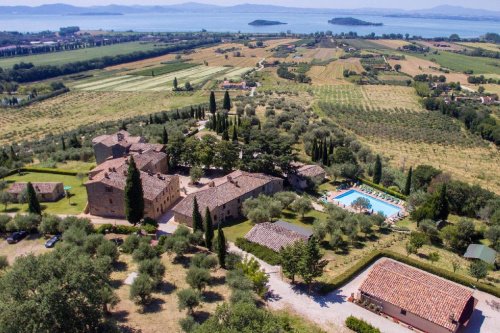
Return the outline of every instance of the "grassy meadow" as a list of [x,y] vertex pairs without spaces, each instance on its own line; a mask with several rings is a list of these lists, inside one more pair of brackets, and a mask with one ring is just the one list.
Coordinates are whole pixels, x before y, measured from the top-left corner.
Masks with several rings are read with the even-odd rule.
[[417,57],[435,62],[441,66],[459,72],[463,72],[472,70],[474,74],[500,74],[500,59],[495,59],[483,57],[475,57],[443,51],[439,51],[437,54],[431,53],[423,54],[413,54]]
[[123,43],[106,46],[81,49],[44,54],[14,57],[10,58],[4,58],[0,59],[0,68],[10,68],[14,65],[21,62],[30,62],[36,65],[61,65],[67,63],[79,61],[83,61],[106,56],[113,56],[130,53],[137,51],[146,51],[158,48],[158,45],[153,43],[133,42]]

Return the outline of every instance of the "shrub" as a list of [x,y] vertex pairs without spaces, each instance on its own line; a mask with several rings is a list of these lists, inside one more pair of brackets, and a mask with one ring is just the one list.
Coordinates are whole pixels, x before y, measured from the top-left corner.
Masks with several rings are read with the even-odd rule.
[[155,234],[157,229],[157,227],[153,225],[147,224],[146,224],[142,226],[142,229],[148,234]]
[[376,189],[386,193],[402,200],[406,200],[407,198],[405,195],[399,192],[394,191],[383,186],[379,184],[376,184],[368,180],[362,178],[358,178],[358,180],[365,184],[370,186]]
[[39,227],[39,231],[44,234],[51,234],[53,235],[58,233],[59,231],[59,226],[62,220],[60,217],[53,215],[46,215],[42,217],[42,220]]
[[258,258],[272,265],[280,265],[280,257],[278,253],[270,249],[259,244],[253,243],[243,238],[238,238],[236,241],[236,245],[243,250],[250,253],[254,255]]
[[140,237],[136,235],[131,235],[127,237],[121,247],[121,250],[125,253],[131,254],[134,250],[138,248],[140,241]]
[[187,333],[193,332],[199,325],[192,316],[188,316],[185,318],[183,318],[179,320],[179,324],[182,330]]
[[7,231],[7,224],[11,221],[11,217],[9,215],[5,215],[4,214],[0,215],[0,233],[3,233]]
[[253,288],[253,282],[247,277],[245,275],[241,270],[237,269],[238,270],[233,270],[228,272],[226,276],[226,281],[229,286],[233,289],[242,290],[252,290]]
[[232,270],[236,268],[238,264],[242,263],[242,259],[241,255],[238,254],[233,252],[229,252],[226,257],[226,267],[228,270]]
[[157,258],[157,253],[155,249],[147,242],[141,241],[138,247],[133,252],[133,259],[138,262],[149,259],[152,259]]
[[144,260],[139,264],[139,274],[146,274],[150,276],[155,286],[158,287],[162,281],[165,273],[165,267],[158,257],[157,258]]
[[210,272],[206,269],[204,269],[196,267],[191,267],[188,271],[186,277],[186,281],[191,287],[195,289],[200,290],[204,289],[209,283],[211,279]]
[[212,269],[218,266],[218,260],[216,256],[212,255],[208,255],[201,253],[197,254],[192,258],[191,263],[192,266],[195,267],[207,269]]
[[373,326],[365,321],[352,316],[350,316],[346,319],[345,323],[347,327],[355,332],[360,333],[380,333],[381,331],[377,328]]
[[145,274],[139,274],[136,278],[132,284],[130,288],[130,299],[134,301],[135,303],[143,306],[147,304],[151,301],[151,294],[154,288],[153,282],[149,276]]
[[8,260],[6,256],[0,256],[0,270],[2,270],[9,266],[9,264]]

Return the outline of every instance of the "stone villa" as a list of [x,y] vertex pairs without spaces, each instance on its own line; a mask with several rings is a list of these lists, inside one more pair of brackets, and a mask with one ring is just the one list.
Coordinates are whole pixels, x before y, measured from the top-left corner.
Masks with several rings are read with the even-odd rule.
[[212,214],[212,219],[215,224],[234,218],[241,216],[242,203],[248,198],[255,197],[262,193],[270,195],[283,190],[283,179],[258,173],[250,173],[242,171],[236,171],[228,175],[214,180],[198,192],[190,194],[173,208],[174,216],[176,222],[192,226],[192,221],[193,201],[195,196],[199,205],[200,213],[204,216],[207,206]]
[[310,165],[296,164],[297,168],[296,172],[288,174],[287,178],[289,182],[292,186],[298,190],[304,190],[308,188],[313,184],[321,184],[324,180],[326,176],[325,170],[321,167],[317,165]]
[[89,179],[85,184],[88,197],[88,204],[87,211],[92,215],[121,218],[125,217],[124,193],[130,156],[133,156],[136,166],[140,170],[145,202],[145,216],[153,218],[159,218],[180,198],[179,177],[168,175],[168,156],[164,151],[163,145],[146,143],[145,139],[141,137],[132,137],[127,131],[120,131],[115,134],[100,136],[92,140],[96,159],[98,165],[89,172]]
[[264,246],[276,252],[299,241],[306,242],[310,239],[313,234],[312,231],[293,224],[288,223],[284,221],[277,221],[273,223],[269,222],[256,224],[244,237],[249,241]]

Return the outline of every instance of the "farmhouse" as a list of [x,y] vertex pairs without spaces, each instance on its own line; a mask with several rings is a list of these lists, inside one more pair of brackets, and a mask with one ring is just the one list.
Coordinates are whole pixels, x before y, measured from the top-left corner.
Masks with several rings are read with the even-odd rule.
[[268,248],[278,253],[283,248],[293,244],[298,241],[308,241],[312,235],[312,231],[300,227],[283,221],[278,221],[274,223],[269,222],[257,224],[245,235],[245,239],[251,242],[259,244]]
[[324,180],[326,176],[326,173],[324,169],[317,165],[303,165],[299,164],[297,169],[295,173],[289,173],[287,177],[290,184],[295,188],[299,190],[304,190],[308,188],[312,184],[321,184]]
[[[43,202],[52,202],[56,201],[60,199],[64,196],[64,188],[63,183],[57,182],[46,182],[42,183],[32,183],[33,186],[39,200]],[[10,195],[13,201],[18,201],[21,194],[27,188],[27,183],[14,183],[7,191]]]
[[480,244],[470,244],[467,249],[464,255],[464,258],[478,260],[482,260],[487,263],[490,264],[494,264],[496,259],[496,255],[497,255],[496,251],[484,245]]
[[240,90],[245,90],[248,88],[246,83],[245,81],[239,82],[233,82],[226,80],[221,84],[221,88],[223,89]]
[[246,199],[257,196],[262,193],[270,195],[283,190],[283,179],[258,173],[251,173],[240,171],[235,171],[229,175],[214,180],[198,192],[189,195],[173,208],[176,223],[177,222],[192,226],[193,199],[196,197],[199,207],[201,213],[204,214],[207,206],[211,213],[213,222],[217,224],[226,220],[241,216],[242,204]]
[[97,137],[92,140],[92,143],[97,164],[103,163],[106,159],[110,158],[114,158],[123,157],[127,155],[132,144],[144,143],[146,142],[145,138],[141,137],[134,137],[130,135],[127,131],[121,130],[115,134],[109,135],[102,135]]
[[477,303],[472,290],[425,272],[389,259],[385,259],[374,266],[359,288],[360,299],[375,305],[384,313],[398,320],[425,332],[442,333],[456,332],[462,326],[467,325]]
[[[112,217],[121,218],[125,217],[125,212],[124,191],[126,183],[128,164],[128,160],[124,160],[126,161],[120,166],[90,174],[89,179],[85,184],[88,196],[88,212],[93,215],[107,217]],[[179,185],[179,177],[176,175],[172,176],[159,173],[155,173],[140,171],[145,203],[145,216],[156,219],[162,215],[177,201],[180,196]]]

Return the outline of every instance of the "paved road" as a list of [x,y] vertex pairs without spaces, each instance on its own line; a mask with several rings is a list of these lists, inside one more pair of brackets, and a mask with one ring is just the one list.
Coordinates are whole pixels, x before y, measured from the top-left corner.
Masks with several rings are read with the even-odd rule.
[[[356,293],[359,286],[366,276],[372,266],[370,266],[345,286],[324,296],[310,296],[302,291],[295,288],[281,279],[280,266],[272,266],[256,258],[269,276],[269,285],[272,296],[268,303],[271,308],[278,309],[288,308],[327,329],[331,329],[331,326],[342,327],[347,317],[351,315],[364,319],[385,333],[404,333],[415,332],[347,301],[351,293]],[[482,292],[476,291],[473,295],[480,301],[467,328],[460,329],[459,333],[491,333],[498,332],[498,322],[500,322],[500,311],[495,310],[494,302],[500,302],[498,298]],[[251,255],[231,244],[230,251]]]

